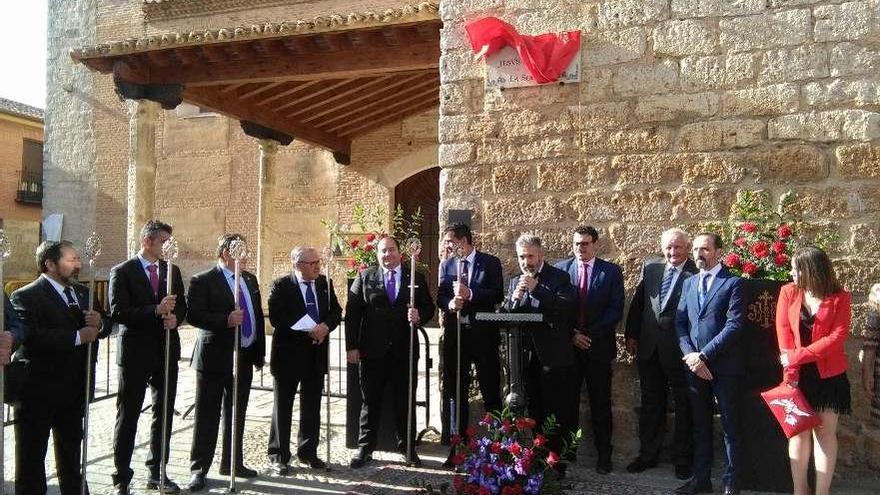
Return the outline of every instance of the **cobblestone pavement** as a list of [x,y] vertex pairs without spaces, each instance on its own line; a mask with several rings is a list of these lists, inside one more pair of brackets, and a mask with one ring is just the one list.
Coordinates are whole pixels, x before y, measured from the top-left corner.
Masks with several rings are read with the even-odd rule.
[[[291,476],[281,477],[270,474],[266,452],[272,405],[271,378],[267,369],[261,384],[268,390],[252,390],[244,438],[245,464],[261,473],[256,479],[237,481],[237,492],[244,494],[402,494],[418,492],[416,486],[427,482],[436,487],[451,481],[451,474],[439,468],[447,452],[434,434],[428,434],[418,450],[425,466],[419,469],[406,469],[399,454],[377,452],[376,461],[359,470],[348,469],[348,461],[355,451],[345,447],[345,399],[337,397],[331,399],[331,471],[315,471],[295,465]],[[610,476],[599,476],[592,470],[595,460],[590,457],[590,441],[586,441],[579,454],[579,461],[571,466],[565,487],[568,494],[669,494],[680,482],[673,477],[671,466],[665,465],[638,475],[627,474],[623,469],[627,459],[615,459],[616,470]],[[89,449],[88,479],[92,494],[111,493],[112,442],[115,413],[115,398],[111,397],[92,404]],[[195,372],[183,361],[181,366],[168,476],[183,487],[189,479],[189,451],[192,437]],[[149,414],[141,415],[132,467],[135,473],[131,488],[137,493],[148,493],[143,487],[147,470],[143,464],[147,453]],[[835,493],[848,495],[880,493],[880,483],[876,478],[856,477],[835,481]],[[116,388],[115,366],[111,365],[108,382],[107,347],[111,350],[109,362],[114,363],[115,342],[111,340],[109,346],[103,342],[97,380],[98,396]],[[434,366],[431,377],[433,406],[431,424],[439,429],[438,369],[437,346],[440,331],[429,328]],[[11,481],[14,475],[14,428],[7,428],[5,439],[5,465],[6,493],[13,493]],[[225,493],[228,488],[228,478],[218,476],[219,449],[209,476],[207,493]],[[49,494],[59,493],[51,445],[47,460]],[[194,331],[183,331],[183,356],[189,356],[194,338]],[[345,384],[338,379],[345,374],[334,372],[331,389],[334,394],[345,394]],[[339,342],[334,338],[331,349],[333,368],[337,371],[340,360]],[[326,432],[323,421],[319,457],[326,457]],[[419,428],[424,427],[424,412],[418,411]],[[425,397],[423,379],[417,397]],[[258,373],[253,386],[261,386]],[[295,442],[296,426],[295,419],[293,435]]]

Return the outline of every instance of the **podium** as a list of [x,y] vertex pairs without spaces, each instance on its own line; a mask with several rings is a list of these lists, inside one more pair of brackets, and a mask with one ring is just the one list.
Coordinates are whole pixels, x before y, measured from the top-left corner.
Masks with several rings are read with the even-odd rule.
[[505,403],[515,418],[523,415],[527,405],[527,399],[525,395],[522,378],[523,363],[522,358],[522,330],[521,325],[527,323],[538,323],[543,322],[543,315],[539,313],[510,313],[478,312],[474,315],[476,320],[498,323],[500,327],[504,327],[506,333],[507,343],[508,387],[508,393],[505,398]]

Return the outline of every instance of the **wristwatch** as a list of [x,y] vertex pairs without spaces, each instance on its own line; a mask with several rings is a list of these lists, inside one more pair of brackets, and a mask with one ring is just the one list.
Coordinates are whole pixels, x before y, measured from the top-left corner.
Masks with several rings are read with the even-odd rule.
[[708,363],[708,359],[701,351],[699,354],[699,359],[705,363]]

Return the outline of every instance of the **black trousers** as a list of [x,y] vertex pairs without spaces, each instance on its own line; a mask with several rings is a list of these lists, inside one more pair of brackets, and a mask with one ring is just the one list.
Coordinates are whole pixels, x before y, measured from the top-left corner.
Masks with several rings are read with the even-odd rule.
[[21,403],[15,409],[15,416],[18,421],[14,426],[15,438],[15,494],[40,495],[47,493],[45,462],[50,431],[53,437],[56,468],[61,493],[65,495],[76,495],[81,493],[81,448],[83,436],[83,422],[84,410],[83,393],[84,383],[80,380],[65,380],[70,387],[77,387],[76,392],[60,388],[55,384],[42,384],[29,380],[28,388],[22,392]]
[[578,381],[578,371],[576,366],[546,367],[542,366],[535,352],[531,352],[524,370],[524,379],[525,389],[528,400],[528,411],[530,416],[536,420],[539,430],[550,415],[554,415],[558,426],[556,433],[547,436],[548,448],[558,453],[562,451],[563,442],[569,442],[570,434],[577,429],[578,409],[577,392],[574,386]]
[[[229,466],[230,454],[233,378],[231,374],[210,373],[197,371],[196,382],[195,415],[193,439],[190,456],[192,473],[206,476],[213,461],[216,446],[222,405],[223,433],[221,455],[221,466]],[[240,359],[239,366],[238,406],[236,421],[237,429],[237,449],[235,453],[236,465],[242,465],[243,453],[242,444],[246,413],[253,374],[252,362],[247,359]]]
[[300,404],[297,457],[302,458],[316,457],[320,431],[322,387],[325,375],[314,369],[309,370],[297,370],[289,376],[274,375],[274,400],[268,449],[268,454],[272,462],[289,463],[291,458],[290,444],[292,411],[295,396],[299,388]]
[[650,358],[637,360],[637,366],[640,380],[641,402],[639,417],[640,458],[648,461],[657,461],[663,446],[666,429],[666,415],[669,389],[671,389],[674,406],[674,427],[672,451],[671,455],[673,463],[678,466],[691,466],[693,459],[693,416],[685,373],[684,365],[679,361],[677,367],[664,366],[655,350]]
[[[412,384],[411,393],[415,396],[415,380],[409,380],[409,365],[406,358],[399,358],[392,356],[378,359],[362,359],[360,365],[360,383],[362,398],[362,404],[360,420],[360,433],[358,444],[360,449],[372,452],[376,448],[378,430],[383,408],[382,399],[386,384],[391,383],[393,400],[391,409],[395,417],[395,424],[398,441],[398,448],[405,448],[407,441],[408,398],[407,393],[408,387]],[[415,411],[413,411],[411,426],[413,441],[415,436]],[[415,375],[417,367],[417,360],[413,365],[413,374]]]
[[[461,351],[462,364],[461,373],[461,403],[458,408],[458,434],[463,435],[470,419],[468,397],[471,386],[471,378],[470,369],[473,364],[476,368],[476,375],[486,411],[496,411],[502,409],[501,394],[500,362],[497,330],[482,330],[462,325],[463,345]],[[443,339],[443,368],[441,417],[445,431],[453,433],[450,402],[455,400],[458,364],[457,360],[456,329],[453,327],[445,332]],[[477,334],[477,332],[488,332],[484,334]],[[487,333],[492,331],[494,335]]]
[[[165,388],[164,369],[164,358],[151,367],[147,368],[136,366],[122,366],[118,368],[118,381],[117,410],[114,434],[114,460],[115,470],[112,476],[114,484],[129,484],[134,473],[130,466],[133,453],[138,422],[147,386],[151,389],[152,415],[150,434],[150,448],[146,463],[151,479],[159,479],[161,459],[160,445],[162,438],[162,417]],[[168,414],[166,443],[164,447],[167,461],[170,453],[170,441],[178,375],[178,362],[173,360],[169,364]]]
[[[577,382],[578,397],[582,384],[586,385],[589,401],[591,417],[591,424],[594,436],[594,443],[600,462],[609,462],[612,454],[612,436],[613,420],[611,398],[612,376],[612,360],[592,357],[588,352],[578,351],[577,355],[579,374]],[[581,408],[577,407],[578,414]]]

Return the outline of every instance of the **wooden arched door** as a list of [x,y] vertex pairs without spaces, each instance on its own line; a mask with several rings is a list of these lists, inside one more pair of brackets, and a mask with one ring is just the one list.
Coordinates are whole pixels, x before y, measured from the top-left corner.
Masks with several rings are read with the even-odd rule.
[[439,185],[440,167],[435,167],[409,177],[396,186],[394,193],[395,203],[402,207],[406,215],[410,215],[420,208],[423,219],[420,231],[420,239],[423,247],[421,259],[428,267],[428,279],[432,295],[436,296],[436,292],[438,276],[439,210],[439,202],[440,196]]

